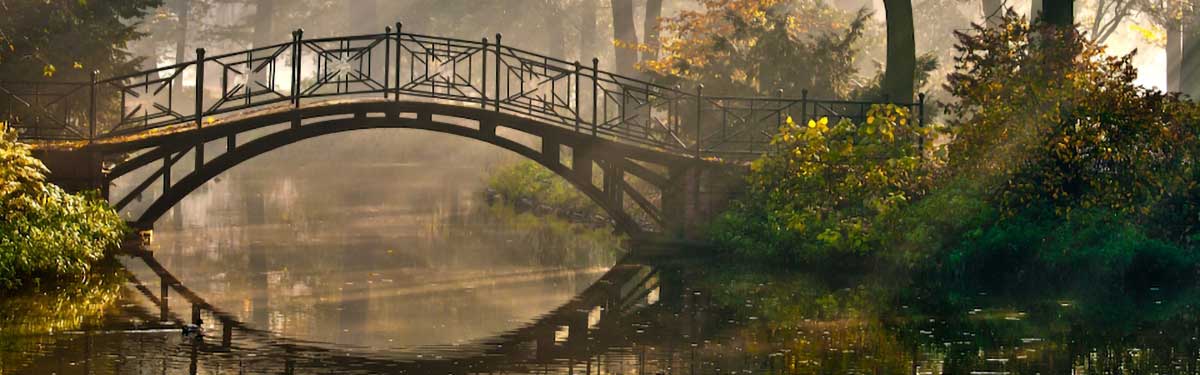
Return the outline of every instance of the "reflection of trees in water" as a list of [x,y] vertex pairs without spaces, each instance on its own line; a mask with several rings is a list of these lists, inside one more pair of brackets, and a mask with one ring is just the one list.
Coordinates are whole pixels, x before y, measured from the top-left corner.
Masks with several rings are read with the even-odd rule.
[[[587,224],[572,223],[552,215],[544,216],[519,212],[510,206],[500,204],[490,207],[483,205],[444,222],[442,231],[447,234],[434,240],[434,248],[470,248],[489,253],[488,259],[509,259],[513,266],[546,266],[558,268],[587,268],[614,264],[625,251],[622,244],[623,238],[610,228],[594,228]],[[471,259],[463,256],[459,261]]]
[[80,339],[81,335],[66,335],[62,333],[84,329],[94,329],[96,324],[111,310],[123,291],[122,286],[125,280],[119,270],[119,266],[111,262],[104,262],[94,267],[84,282],[61,285],[42,285],[17,294],[0,296],[0,373],[9,373],[28,365],[43,349],[65,345],[59,341]]
[[[900,289],[898,280],[877,274],[856,279],[810,273],[786,273],[775,270],[741,269],[711,272],[692,279],[688,284],[712,292],[714,309],[730,312],[728,332],[719,340],[742,348],[756,368],[784,370],[791,373],[846,373],[852,371],[882,373],[911,373],[915,365],[921,373],[964,373],[979,372],[1024,374],[1043,373],[1197,373],[1196,329],[1195,292],[1171,295],[1165,291],[1152,298],[1130,298],[1113,295],[1069,300],[1053,298],[1046,291],[1029,291],[1023,295],[991,296],[985,293],[944,288]],[[703,360],[725,368],[746,368],[730,361],[728,350],[708,350]],[[1143,293],[1125,292],[1126,297]],[[717,267],[696,267],[713,271]]]

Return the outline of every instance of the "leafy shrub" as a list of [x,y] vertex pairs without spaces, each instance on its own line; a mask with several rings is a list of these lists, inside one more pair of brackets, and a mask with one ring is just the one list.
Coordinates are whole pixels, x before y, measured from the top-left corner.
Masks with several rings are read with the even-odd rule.
[[752,163],[747,195],[716,222],[715,240],[724,247],[767,257],[782,257],[794,262],[823,258],[833,254],[865,254],[885,246],[877,228],[889,226],[897,211],[922,194],[930,178],[923,139],[928,132],[908,121],[907,109],[892,105],[877,105],[870,110],[865,123],[855,124],[846,120],[830,126],[826,118],[800,126],[790,119],[771,142],[776,151]]
[[1102,48],[1067,30],[1034,27],[1010,12],[1001,25],[959,34],[959,57],[947,89],[958,99],[947,106],[950,119],[944,148],[918,148],[916,138],[930,136],[926,131],[903,126],[902,115],[889,108],[874,107],[872,117],[885,119],[886,128],[842,123],[828,129],[819,121],[806,128],[790,124],[775,138],[779,151],[754,162],[747,196],[715,224],[714,237],[726,248],[763,259],[829,264],[848,254],[887,256],[967,289],[1071,288],[1101,285],[1118,290],[1194,280],[1200,256],[1195,247],[1200,227],[1200,105],[1133,84],[1137,74],[1128,57],[1107,57]]
[[1160,200],[1191,185],[1189,169],[1195,163],[1200,107],[1172,95],[1135,85],[1136,71],[1130,56],[1114,57],[1104,55],[1104,48],[1084,39],[1071,30],[1033,26],[1009,12],[1000,27],[975,26],[974,32],[958,34],[960,42],[956,73],[950,77],[948,88],[958,100],[948,106],[953,139],[949,146],[951,168],[958,174],[984,181],[1000,208],[1011,215],[1033,205],[1047,204],[1059,215],[1075,209],[1098,208],[1138,216],[1147,214]]
[[943,273],[956,284],[996,291],[1018,291],[1031,288],[1082,290],[1101,288],[1116,292],[1128,289],[1144,290],[1149,287],[1171,286],[1194,279],[1194,266],[1200,259],[1194,249],[1151,237],[1139,226],[1123,219],[1122,214],[1102,209],[1077,210],[1066,220],[1053,213],[1051,207],[1031,208],[1018,215],[998,221],[993,225],[965,232],[963,241],[946,254]]
[[564,179],[536,162],[529,160],[523,160],[517,163],[500,168],[490,175],[487,182],[488,188],[492,190],[503,199],[511,203],[517,203],[523,201],[533,204],[547,205],[561,212],[576,212],[591,215],[600,214],[598,207],[586,196]]
[[42,279],[65,281],[82,278],[93,264],[102,258],[106,250],[119,244],[126,230],[124,222],[103,200],[93,195],[76,195],[67,193],[59,187],[45,181],[46,167],[31,155],[29,146],[16,142],[14,133],[0,128],[0,219],[0,290],[17,288],[27,282]]

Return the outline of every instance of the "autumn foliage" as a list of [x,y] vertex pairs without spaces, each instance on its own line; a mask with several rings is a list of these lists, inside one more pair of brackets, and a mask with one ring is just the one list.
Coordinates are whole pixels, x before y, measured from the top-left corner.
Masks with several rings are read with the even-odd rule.
[[[1070,31],[1033,25],[1010,12],[997,27],[978,26],[959,35],[958,58],[946,88],[955,98],[947,107],[946,126],[937,132],[906,126],[904,112],[877,106],[866,123],[789,125],[775,138],[779,149],[756,162],[749,178],[750,192],[715,225],[715,238],[731,249],[742,249],[746,254],[799,262],[845,258],[845,254],[889,259],[951,277],[947,280],[1019,287],[1101,281],[1104,285],[1151,284],[1190,277],[1200,257],[1196,247],[1200,226],[1200,106],[1176,96],[1132,84],[1137,76],[1129,56],[1106,56],[1103,48]],[[934,146],[918,141],[937,139]]]
[[869,12],[846,13],[819,1],[755,0],[702,0],[703,11],[682,11],[677,16],[664,19],[660,26],[666,38],[662,42],[662,53],[659,59],[641,63],[641,68],[669,83],[703,83],[708,92],[720,95],[774,95],[779,90],[794,96],[806,88],[823,97],[847,97],[862,82],[857,82],[855,60],[861,49],[860,43]]

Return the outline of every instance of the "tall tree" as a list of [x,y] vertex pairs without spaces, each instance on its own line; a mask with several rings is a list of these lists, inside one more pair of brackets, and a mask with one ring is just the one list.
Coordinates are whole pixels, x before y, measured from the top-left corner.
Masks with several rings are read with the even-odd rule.
[[1181,84],[1183,48],[1183,38],[1182,27],[1178,21],[1169,22],[1165,25],[1166,35],[1165,42],[1166,64],[1167,90],[1171,92],[1179,92],[1181,88]]
[[1167,90],[1173,92],[1182,92],[1186,63],[1199,64],[1198,60],[1185,61],[1184,56],[1188,37],[1185,33],[1185,23],[1190,22],[1195,23],[1195,18],[1190,10],[1195,4],[1195,0],[1142,0],[1138,10],[1147,17],[1153,23],[1165,30],[1166,34],[1165,41]]
[[633,0],[611,0],[613,21],[612,22],[614,39],[616,71],[622,74],[627,74],[632,72],[637,63],[637,50],[632,47],[639,43],[634,21]]
[[642,61],[657,60],[660,46],[659,41],[659,32],[658,28],[663,6],[663,0],[647,0],[646,7],[643,31],[643,43],[647,48],[643,54]]
[[1200,100],[1200,16],[1194,13],[1195,9],[1190,7],[1185,9],[1180,35],[1181,52],[1179,70],[1180,87],[1179,92],[1189,95],[1194,99]]
[[252,21],[253,32],[251,42],[254,47],[258,47],[270,45],[274,43],[284,41],[275,35],[274,26],[277,13],[275,10],[275,0],[255,0],[256,9]]
[[1043,21],[1051,25],[1062,27],[1073,27],[1075,22],[1074,17],[1074,0],[1043,0],[1042,5],[1042,17]]
[[181,63],[187,60],[186,50],[191,19],[192,0],[174,0],[174,11],[178,21],[178,27],[175,44],[175,50],[174,63]]
[[598,32],[597,23],[597,1],[591,0],[580,0],[578,5],[579,17],[579,39],[578,43],[579,53],[579,60],[584,61],[589,61],[598,55],[596,49],[595,41]]
[[1119,25],[1129,16],[1133,14],[1139,2],[1138,0],[1096,0],[1088,5],[1094,6],[1092,17],[1090,20],[1086,20],[1089,36],[1095,41],[1101,44],[1118,29]]
[[[856,13],[840,11],[821,0],[800,0],[787,2],[755,0],[708,0],[702,10],[685,10],[664,19],[661,25],[664,35],[661,55],[658,60],[644,62],[643,68],[665,85],[703,83],[705,93],[717,95],[776,95],[780,89],[788,95],[798,96],[803,90],[809,90],[810,97],[831,98],[859,97],[858,73],[855,62],[861,51],[863,31],[871,13],[865,8]],[[870,95],[877,96],[878,92],[873,89]]]
[[893,102],[912,102],[915,88],[916,59],[914,30],[911,0],[884,0],[887,29],[887,52],[885,72],[882,88],[886,99]]
[[43,76],[76,81],[87,81],[91,70],[99,70],[105,75],[118,75],[136,70],[142,60],[130,56],[126,44],[143,36],[134,29],[150,10],[161,5],[161,0],[93,1],[62,0],[0,0],[0,64],[0,79],[28,80]]

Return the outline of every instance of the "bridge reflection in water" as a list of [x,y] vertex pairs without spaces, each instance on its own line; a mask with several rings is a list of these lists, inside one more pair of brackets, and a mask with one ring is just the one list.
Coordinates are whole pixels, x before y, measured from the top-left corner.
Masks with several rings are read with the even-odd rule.
[[[130,269],[139,268],[139,263],[152,271],[157,280],[140,279],[130,274],[131,284],[146,304],[124,304],[121,315],[143,319],[145,324],[125,329],[87,332],[84,345],[63,345],[27,370],[72,373],[210,373],[325,373],[334,369],[340,374],[373,373],[447,374],[555,372],[560,373],[647,373],[670,372],[676,358],[695,354],[697,342],[704,340],[705,328],[715,316],[706,314],[702,302],[707,294],[684,290],[679,266],[652,265],[643,259],[627,257],[572,300],[521,328],[494,337],[463,345],[433,346],[401,351],[341,345],[287,337],[243,323],[237,317],[206,301],[162,266],[152,253],[134,250],[130,256]],[[201,338],[184,337],[178,327],[201,318],[206,332]]]

